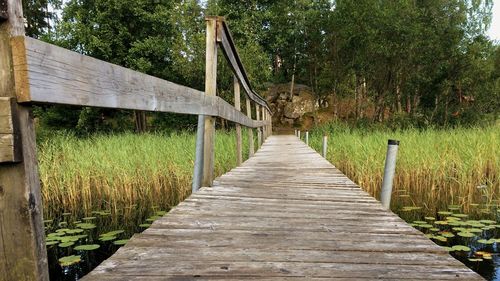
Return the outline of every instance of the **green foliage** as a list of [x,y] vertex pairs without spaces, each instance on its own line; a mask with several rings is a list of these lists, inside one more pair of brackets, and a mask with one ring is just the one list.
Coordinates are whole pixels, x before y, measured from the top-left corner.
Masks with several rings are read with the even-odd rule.
[[[391,127],[401,123],[406,127],[413,123],[422,126],[438,125],[451,126],[477,123],[498,118],[500,105],[500,50],[484,35],[491,22],[492,0],[395,1],[349,0],[282,0],[274,1],[264,0],[246,1],[212,0],[205,1],[139,0],[122,1],[116,0],[69,0],[62,5],[59,0],[24,0],[28,34],[79,52],[200,90],[204,89],[205,35],[205,15],[220,15],[226,18],[253,87],[258,90],[265,89],[268,82],[288,82],[294,77],[295,82],[310,85],[321,104],[332,103],[339,97],[356,100],[351,116],[358,120],[366,117],[365,111],[369,107],[373,109],[368,122],[389,120]],[[63,127],[78,126],[77,130],[86,132],[133,129],[132,113],[123,111],[117,114],[110,110],[96,109],[71,109],[82,113],[71,112],[66,108],[45,107],[37,112],[42,124],[50,126],[59,120]],[[149,116],[151,124],[155,129],[192,127],[195,118],[153,114]],[[228,101],[232,100],[232,74],[222,55],[219,55],[218,94]],[[49,6],[57,8],[62,7],[62,16],[59,20],[56,13],[49,13]],[[130,117],[119,120],[122,124],[107,121],[124,116]]]

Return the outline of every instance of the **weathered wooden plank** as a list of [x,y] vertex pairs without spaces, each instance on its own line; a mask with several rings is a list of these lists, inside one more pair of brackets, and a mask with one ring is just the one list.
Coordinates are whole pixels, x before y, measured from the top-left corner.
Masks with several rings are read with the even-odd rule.
[[205,187],[180,204],[142,233],[134,236],[129,243],[87,276],[85,280],[157,280],[192,280],[344,280],[482,280],[481,277],[450,256],[447,251],[435,244],[394,214],[386,210],[375,200],[342,174],[318,154],[294,137],[280,136],[270,136],[259,151],[239,167],[218,178],[213,187]]
[[[38,176],[34,123],[29,106],[19,105],[21,106],[11,106],[10,110],[14,120],[18,120],[19,138],[21,146],[17,146],[22,152],[19,158],[20,162],[16,163],[1,163],[0,168],[0,280],[49,280],[42,214],[40,183]],[[21,0],[10,0],[2,2],[7,4],[7,20],[0,23],[0,97],[15,98],[15,83],[13,73],[12,49],[10,43],[11,37],[24,35],[24,21]],[[3,103],[0,110],[5,113],[6,108]],[[6,113],[0,119],[5,120]]]
[[218,24],[217,34],[218,40],[221,46],[223,53],[228,61],[231,68],[245,91],[247,97],[253,101],[257,104],[263,106],[266,110],[270,110],[268,105],[266,101],[261,97],[254,92],[251,87],[245,70],[240,58],[228,27],[226,23],[223,18],[217,17],[211,17],[212,20],[216,20]]
[[376,278],[383,279],[392,278],[401,280],[406,278],[426,280],[438,279],[443,280],[481,280],[470,270],[462,266],[437,267],[416,265],[388,265],[370,264],[336,263],[276,262],[202,262],[178,263],[165,266],[160,262],[143,264],[132,260],[125,261],[115,261],[111,264],[106,262],[88,277],[97,276],[98,272],[104,274],[111,272],[125,276],[168,276],[176,275],[181,276],[188,272],[192,272],[191,276],[221,276],[286,277],[294,276],[303,278],[316,277],[339,277],[356,279],[361,278]]
[[[253,157],[255,152],[254,148],[254,144],[253,129],[251,128],[247,128],[248,132],[249,150],[249,158]],[[250,99],[247,96],[246,101],[246,105],[247,117],[252,118],[252,112]]]
[[237,110],[231,105],[215,95],[206,95],[200,91],[109,63],[62,48],[29,37],[19,36],[11,39],[13,54],[16,91],[18,102],[29,102],[88,106],[177,113],[216,116],[250,127],[264,126],[264,122],[255,122]]
[[[217,77],[217,20],[208,18],[206,20],[206,53],[205,76],[205,94],[209,97],[216,97]],[[211,186],[214,179],[214,162],[215,154],[214,156],[215,134],[215,118],[206,116],[205,120],[204,133],[203,170],[202,186]]]
[[21,145],[19,128],[18,121],[17,110],[14,98],[8,97],[0,97],[0,163],[7,163],[20,162],[22,157],[21,152]]

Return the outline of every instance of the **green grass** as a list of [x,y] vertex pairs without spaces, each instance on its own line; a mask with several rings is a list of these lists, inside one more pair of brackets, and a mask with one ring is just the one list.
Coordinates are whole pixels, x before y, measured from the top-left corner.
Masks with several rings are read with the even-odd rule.
[[[56,218],[64,212],[70,212],[76,217],[89,215],[96,210],[109,210],[113,212],[134,206],[139,206],[143,209],[168,209],[177,204],[190,194],[195,150],[195,134],[183,132],[170,135],[156,134],[143,134],[139,135],[131,133],[112,135],[99,135],[86,138],[79,138],[69,134],[57,134],[46,138],[38,143],[38,156],[45,218]],[[216,134],[215,155],[215,174],[219,175],[236,166],[234,132],[226,132],[218,130]],[[247,153],[246,131],[244,131],[244,157]]]
[[360,129],[351,129],[343,125],[332,123],[315,129],[311,132],[310,141],[312,147],[321,152],[321,138],[323,134],[329,135],[328,159],[348,176],[372,195],[378,198],[381,184],[388,139],[396,139],[401,141],[398,154],[392,201],[393,210],[405,206],[420,206],[430,215],[452,203],[460,205],[468,212],[492,212],[485,210],[500,204],[500,126],[480,128],[464,128],[440,130],[436,129],[419,130],[415,129],[396,131],[379,130],[375,131],[364,131]]

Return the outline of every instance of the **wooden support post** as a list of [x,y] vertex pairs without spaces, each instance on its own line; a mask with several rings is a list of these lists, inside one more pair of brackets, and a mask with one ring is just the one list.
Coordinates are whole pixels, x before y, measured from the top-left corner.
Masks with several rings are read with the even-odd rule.
[[[254,140],[253,129],[251,128],[247,128],[248,132],[249,150],[249,158],[253,156],[255,152],[254,147]],[[252,114],[251,103],[250,98],[246,97],[246,104],[247,116],[250,118],[252,118]]]
[[[213,17],[206,17],[206,63],[205,86],[205,94],[209,96],[216,96],[217,70],[217,18]],[[214,149],[215,127],[215,118],[211,116],[205,116],[204,138],[203,173],[203,177],[202,186],[211,186],[214,178]]]
[[[242,161],[242,137],[241,126],[240,124],[236,124],[236,148],[237,166],[241,165]],[[241,111],[240,96],[240,85],[238,80],[236,76],[234,76],[234,104],[235,108],[239,111]]]
[[[11,108],[14,118],[18,123],[18,135],[21,145],[17,163],[0,163],[0,280],[49,280],[47,259],[45,243],[40,184],[36,156],[36,147],[34,125],[30,106],[13,104]],[[0,97],[14,98],[16,91],[15,86],[22,86],[14,84],[13,67],[14,63],[10,39],[15,36],[24,36],[24,23],[21,0],[7,0],[6,20],[0,22]],[[0,122],[6,121],[7,117],[3,115]]]
[[309,145],[309,133],[307,130],[305,133],[305,141],[306,145]]
[[274,134],[273,133],[272,118],[272,112],[269,112],[269,116],[270,126],[269,131],[270,129],[270,135]]
[[[257,149],[259,149],[262,143],[262,127],[258,127],[260,128],[257,128]],[[256,111],[256,120],[259,121],[260,121],[260,112],[261,106],[258,104],[255,105]]]

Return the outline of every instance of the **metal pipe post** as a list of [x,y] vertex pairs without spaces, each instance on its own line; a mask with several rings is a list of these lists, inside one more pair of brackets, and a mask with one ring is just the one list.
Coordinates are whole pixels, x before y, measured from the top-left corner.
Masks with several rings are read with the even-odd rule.
[[305,133],[305,141],[306,145],[309,145],[309,133],[307,130]]
[[382,184],[382,189],[380,199],[383,207],[387,209],[390,208],[393,180],[395,174],[396,160],[399,143],[399,141],[395,140],[388,140],[388,145],[385,164],[383,181]]
[[201,186],[203,175],[203,162],[204,142],[204,137],[205,115],[198,115],[198,122],[196,140],[195,158],[193,178],[192,187],[192,193],[196,192]]

